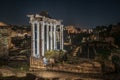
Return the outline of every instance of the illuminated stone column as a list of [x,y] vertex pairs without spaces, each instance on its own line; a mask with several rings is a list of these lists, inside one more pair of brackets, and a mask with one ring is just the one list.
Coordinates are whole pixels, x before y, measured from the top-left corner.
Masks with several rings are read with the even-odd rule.
[[53,25],[51,23],[50,25],[50,50],[54,49],[53,48],[53,34],[52,36],[53,32],[52,33],[53,28],[52,30]]
[[63,25],[60,25],[60,49],[63,50],[63,44],[64,46],[63,41]]
[[38,22],[33,22],[32,25],[32,52],[34,57],[39,58],[40,58],[40,52],[39,45],[40,47],[39,42],[39,27],[40,27]]
[[31,40],[32,44],[32,56],[36,57],[35,56],[35,38],[34,29],[34,25],[36,24],[32,23],[32,42]]
[[40,58],[40,54],[39,45],[40,47],[39,42],[39,27],[40,27],[38,22],[33,22],[32,31],[32,36],[33,34],[32,39],[33,52],[33,56],[37,58]]
[[40,25],[41,24],[37,23],[37,58],[40,58],[40,44],[39,43],[40,39],[39,34],[40,34],[39,27],[40,29]]
[[56,50],[56,45],[57,47],[56,42],[56,24],[54,24],[54,50]]
[[41,38],[42,42],[41,40],[42,48],[42,52],[41,50],[42,54],[41,52],[42,56],[44,56],[44,47],[45,49],[44,44],[45,40],[44,42],[44,35],[45,37],[44,32],[44,27],[45,25],[43,21],[40,22],[41,26]]
[[50,48],[49,47],[49,24],[46,24],[46,28],[47,28],[46,32],[46,36],[47,42],[46,40],[47,48],[47,52]]

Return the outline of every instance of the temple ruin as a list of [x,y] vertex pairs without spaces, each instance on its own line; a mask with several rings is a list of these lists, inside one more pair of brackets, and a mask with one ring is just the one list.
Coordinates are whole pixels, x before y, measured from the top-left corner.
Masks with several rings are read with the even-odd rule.
[[38,14],[34,14],[36,15],[27,15],[30,19],[29,23],[31,24],[32,35],[31,50],[30,66],[31,67],[35,67],[39,68],[41,64],[40,58],[41,59],[44,55],[45,57],[45,52],[55,50],[63,50],[63,25],[61,24],[62,20],[59,20],[53,19],[49,17]]

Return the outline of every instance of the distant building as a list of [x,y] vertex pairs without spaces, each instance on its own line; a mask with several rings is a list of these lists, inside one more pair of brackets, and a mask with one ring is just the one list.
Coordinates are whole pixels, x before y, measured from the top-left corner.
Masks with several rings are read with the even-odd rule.
[[40,64],[40,59],[45,56],[45,52],[52,50],[63,50],[63,25],[61,24],[61,20],[52,19],[49,17],[45,16],[42,14],[43,15],[37,14],[35,15],[28,15],[28,16],[30,19],[32,33],[31,37],[32,35],[32,42],[31,51],[32,49],[31,53],[31,57],[30,66],[33,67],[38,67],[42,64]]
[[65,28],[68,32],[68,34],[72,33],[73,34],[77,34],[81,32],[81,29],[79,28],[74,27],[76,26],[69,25],[71,26],[66,26],[66,28]]

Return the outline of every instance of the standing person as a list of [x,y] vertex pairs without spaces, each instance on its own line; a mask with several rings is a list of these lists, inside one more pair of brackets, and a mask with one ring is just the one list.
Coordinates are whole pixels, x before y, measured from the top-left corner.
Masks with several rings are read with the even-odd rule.
[[43,59],[44,66],[48,65],[47,64],[47,60],[44,56]]

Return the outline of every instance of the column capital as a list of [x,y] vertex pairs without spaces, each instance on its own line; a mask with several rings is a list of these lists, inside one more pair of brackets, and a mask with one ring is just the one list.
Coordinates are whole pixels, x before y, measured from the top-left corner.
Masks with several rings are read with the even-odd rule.
[[50,26],[54,25],[52,24],[54,23],[50,23]]
[[50,23],[45,23],[45,25],[50,26]]

